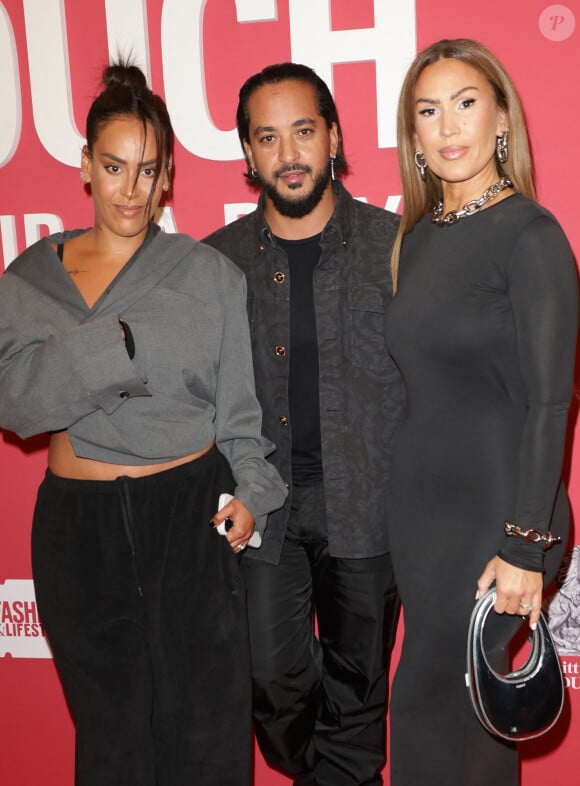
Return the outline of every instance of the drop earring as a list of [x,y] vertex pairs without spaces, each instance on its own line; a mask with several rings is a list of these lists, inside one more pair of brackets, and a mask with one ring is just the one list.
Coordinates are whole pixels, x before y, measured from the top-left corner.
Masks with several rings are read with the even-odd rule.
[[414,158],[415,164],[419,172],[421,178],[424,182],[426,178],[426,173],[427,167],[426,160],[424,154],[416,150]]
[[496,152],[498,160],[502,165],[507,162],[509,155],[508,143],[508,139],[509,129],[506,129],[501,136],[496,137]]

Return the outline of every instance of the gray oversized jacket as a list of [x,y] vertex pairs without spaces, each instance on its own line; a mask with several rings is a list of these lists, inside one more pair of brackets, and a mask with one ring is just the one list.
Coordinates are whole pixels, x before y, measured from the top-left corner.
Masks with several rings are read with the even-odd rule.
[[[0,425],[23,436],[66,429],[77,456],[118,464],[149,464],[167,461],[199,450],[214,440],[231,465],[237,486],[236,495],[255,516],[257,527],[263,529],[266,513],[282,505],[286,492],[276,470],[264,459],[274,446],[261,436],[261,411],[254,392],[250,339],[245,311],[246,287],[243,274],[220,254],[184,235],[165,233],[153,224],[144,245],[90,310],[46,238],[34,244],[12,263],[0,280]],[[118,326],[121,318],[129,325],[137,348],[133,361],[129,358]],[[78,232],[50,237],[53,242],[62,242]]]
[[[313,276],[314,297],[319,351],[319,381],[322,454],[330,552],[335,557],[356,558],[374,557],[389,550],[386,522],[388,511],[388,483],[393,431],[402,414],[404,395],[400,377],[386,349],[384,316],[392,294],[389,266],[390,253],[398,225],[398,216],[356,200],[337,182],[337,204],[321,238],[321,256]],[[257,394],[263,409],[263,432],[278,445],[270,459],[291,487],[291,425],[289,421],[288,388],[290,331],[289,268],[286,255],[273,237],[264,217],[262,199],[256,211],[210,235],[205,241],[231,258],[246,275],[248,287],[248,304]],[[270,515],[262,549],[246,554],[250,557],[278,563],[292,499],[290,494],[283,508]]]

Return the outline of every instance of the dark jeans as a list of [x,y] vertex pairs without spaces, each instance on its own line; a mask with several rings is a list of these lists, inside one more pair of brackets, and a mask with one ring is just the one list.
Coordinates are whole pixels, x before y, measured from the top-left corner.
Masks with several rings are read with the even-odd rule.
[[251,690],[245,594],[238,558],[208,522],[217,509],[218,493],[234,489],[229,465],[215,449],[191,463],[149,477],[102,482],[67,480],[48,474],[39,491],[33,526],[33,571],[39,607],[76,730],[76,786],[244,786],[251,782]]
[[[269,764],[295,778],[297,783],[315,783],[319,786],[358,786],[383,783],[380,773],[385,763],[385,720],[389,662],[399,606],[389,554],[365,559],[339,559],[329,555],[323,485],[294,489],[290,521],[278,566],[252,559],[241,560],[248,593],[254,698],[254,722],[260,748]],[[318,640],[313,632],[314,611],[318,622]]]

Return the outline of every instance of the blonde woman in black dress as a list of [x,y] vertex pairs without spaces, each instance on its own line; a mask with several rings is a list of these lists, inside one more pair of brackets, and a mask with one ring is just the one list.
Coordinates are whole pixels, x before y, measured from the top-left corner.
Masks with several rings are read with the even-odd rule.
[[[404,214],[392,261],[397,290],[388,320],[388,345],[405,381],[408,399],[407,416],[396,437],[390,529],[393,561],[404,609],[405,640],[391,700],[392,786],[515,786],[518,782],[517,750],[484,732],[470,707],[464,681],[466,636],[475,597],[495,582],[497,593],[491,636],[496,662],[505,662],[507,645],[524,614],[534,627],[540,614],[543,585],[552,577],[563,554],[563,545],[548,547],[553,536],[567,540],[568,502],[560,478],[573,371],[577,323],[577,274],[568,242],[554,217],[536,203],[531,160],[522,108],[511,80],[493,54],[475,41],[441,41],[419,54],[409,70],[401,94],[398,119],[399,154],[404,193]],[[505,534],[539,530],[542,538],[534,544],[517,534]]]

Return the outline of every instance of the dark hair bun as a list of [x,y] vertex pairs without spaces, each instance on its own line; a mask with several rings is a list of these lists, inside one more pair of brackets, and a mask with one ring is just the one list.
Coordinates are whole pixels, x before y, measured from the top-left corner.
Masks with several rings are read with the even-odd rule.
[[114,63],[106,68],[103,73],[103,81],[106,88],[121,87],[127,88],[133,91],[140,91],[148,89],[145,75],[137,66],[126,64],[122,63]]
[[133,64],[132,58],[118,58],[112,64],[104,69],[102,73],[104,88],[91,104],[86,121],[86,136],[88,149],[91,153],[102,128],[111,121],[125,115],[139,119],[144,129],[148,123],[153,130],[158,153],[158,163],[169,162],[173,143],[173,132],[165,101],[148,87],[145,75],[141,69]]

